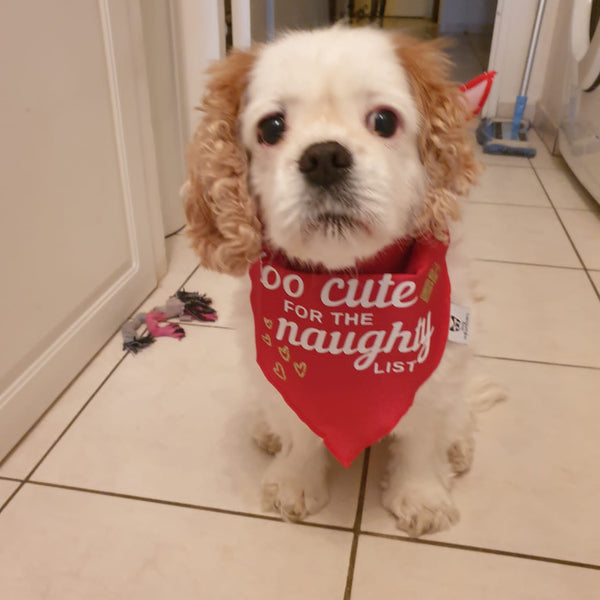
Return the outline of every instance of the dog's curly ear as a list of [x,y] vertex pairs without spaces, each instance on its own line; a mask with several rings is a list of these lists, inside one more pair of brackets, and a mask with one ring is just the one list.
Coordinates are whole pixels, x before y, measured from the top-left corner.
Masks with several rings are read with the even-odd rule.
[[417,216],[415,225],[416,233],[430,232],[439,239],[445,239],[449,221],[457,218],[460,214],[458,196],[466,193],[470,186],[476,179],[481,167],[475,158],[472,146],[464,126],[469,116],[466,104],[457,85],[448,79],[452,64],[443,49],[446,42],[442,40],[420,41],[401,36],[394,36],[395,51],[408,76],[411,87],[421,118],[418,141],[420,157],[426,169],[428,189],[422,211]]
[[186,152],[188,180],[183,190],[185,198],[185,212],[189,227],[187,231],[204,267],[234,275],[244,275],[250,263],[258,259],[261,247],[261,227],[247,185],[247,158],[240,140],[238,122],[239,112],[250,71],[256,58],[256,51],[245,52],[234,50],[224,59],[211,67],[205,95],[201,106],[204,116]]

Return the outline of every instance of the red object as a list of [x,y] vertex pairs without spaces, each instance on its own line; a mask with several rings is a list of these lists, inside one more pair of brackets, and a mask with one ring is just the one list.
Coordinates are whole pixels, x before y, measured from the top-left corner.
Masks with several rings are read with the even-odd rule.
[[490,71],[482,74],[459,87],[459,90],[465,93],[468,105],[473,111],[472,115],[475,116],[481,111],[490,92],[494,77],[498,73],[495,71]]
[[354,272],[324,273],[294,271],[284,257],[265,250],[260,260],[251,266],[250,275],[252,283],[251,302],[254,315],[257,362],[265,376],[299,417],[318,435],[336,458],[348,467],[360,452],[389,433],[411,406],[416,392],[438,366],[447,340],[450,309],[450,286],[445,259],[447,245],[432,238],[393,244],[371,261],[358,264]]

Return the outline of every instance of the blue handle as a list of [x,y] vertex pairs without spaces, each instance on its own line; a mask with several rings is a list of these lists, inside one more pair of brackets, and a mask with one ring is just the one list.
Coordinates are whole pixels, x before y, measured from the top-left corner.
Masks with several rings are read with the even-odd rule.
[[521,123],[523,119],[523,117],[527,102],[527,96],[521,96],[517,96],[513,117],[511,131],[511,140],[517,140]]

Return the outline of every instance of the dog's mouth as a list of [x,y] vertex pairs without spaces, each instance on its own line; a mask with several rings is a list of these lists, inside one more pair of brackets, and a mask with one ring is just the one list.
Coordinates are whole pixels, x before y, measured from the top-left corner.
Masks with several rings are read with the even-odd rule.
[[371,235],[376,220],[366,205],[367,203],[358,192],[352,181],[345,181],[328,189],[310,189],[304,200],[305,204],[302,228],[304,235],[310,235],[319,234],[327,238],[344,239],[357,234]]
[[367,222],[355,216],[341,213],[327,212],[323,212],[306,220],[303,229],[306,234],[322,233],[325,237],[331,237],[343,239],[349,235],[355,233],[360,232],[368,234],[370,230]]

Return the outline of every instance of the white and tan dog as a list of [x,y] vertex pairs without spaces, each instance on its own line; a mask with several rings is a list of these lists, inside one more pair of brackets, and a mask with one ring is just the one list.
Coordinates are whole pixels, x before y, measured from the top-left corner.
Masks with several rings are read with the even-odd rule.
[[[479,170],[463,127],[468,113],[458,88],[447,79],[450,65],[437,40],[424,42],[375,30],[336,28],[288,34],[274,43],[245,52],[235,51],[213,67],[202,107],[205,114],[188,152],[188,184],[186,188],[186,211],[191,239],[205,267],[247,278],[248,266],[258,259],[263,242],[295,261],[334,270],[354,267],[358,260],[368,259],[395,240],[430,235],[445,240],[459,214],[458,198],[466,192]],[[473,453],[473,422],[468,402],[467,372],[470,355],[467,347],[449,342],[437,370],[418,391],[413,406],[391,433],[390,459],[382,503],[396,516],[398,526],[413,535],[435,532],[458,521],[458,513],[449,494],[452,477],[469,469]],[[239,331],[246,350],[247,366],[266,412],[257,428],[256,440],[263,447],[276,455],[263,480],[263,503],[266,510],[278,510],[285,519],[298,520],[321,509],[328,502],[327,473],[329,454],[322,442],[288,407],[256,366],[252,315],[248,300],[249,282],[238,298]],[[466,263],[453,239],[447,254],[453,302],[470,305]]]

